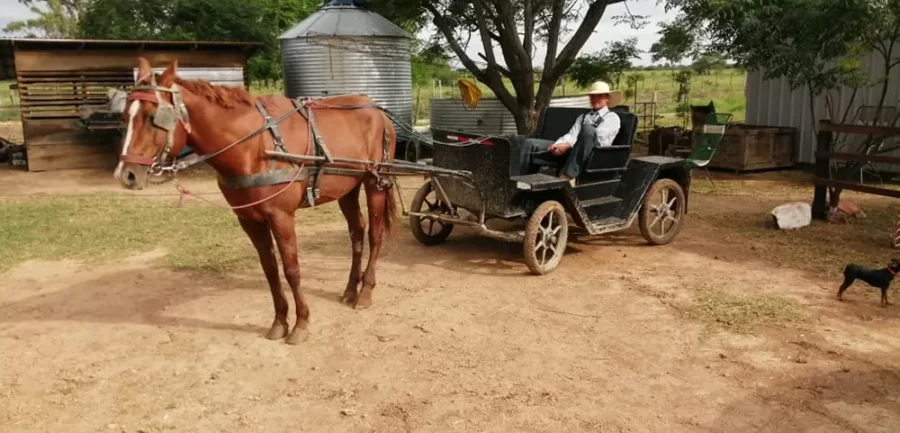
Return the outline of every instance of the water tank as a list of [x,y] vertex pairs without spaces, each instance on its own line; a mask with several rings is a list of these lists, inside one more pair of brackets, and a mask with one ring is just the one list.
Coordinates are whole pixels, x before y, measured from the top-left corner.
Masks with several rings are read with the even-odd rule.
[[383,17],[360,6],[358,0],[329,0],[317,11],[301,22],[279,36],[282,52],[282,63],[286,96],[293,98],[330,96],[344,94],[366,94],[381,106],[390,110],[401,122],[412,125],[412,90],[410,50],[411,36],[405,31]]

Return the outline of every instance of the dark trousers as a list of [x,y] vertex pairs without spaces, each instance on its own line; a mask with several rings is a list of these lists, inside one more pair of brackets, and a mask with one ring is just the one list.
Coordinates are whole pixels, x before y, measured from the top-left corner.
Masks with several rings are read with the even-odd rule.
[[540,166],[546,166],[554,163],[558,168],[558,174],[564,174],[574,179],[577,178],[590,155],[593,146],[581,138],[565,153],[561,155],[555,155],[549,151],[549,147],[555,142],[553,141],[536,138],[529,138],[522,141],[522,152],[523,174],[537,172]]

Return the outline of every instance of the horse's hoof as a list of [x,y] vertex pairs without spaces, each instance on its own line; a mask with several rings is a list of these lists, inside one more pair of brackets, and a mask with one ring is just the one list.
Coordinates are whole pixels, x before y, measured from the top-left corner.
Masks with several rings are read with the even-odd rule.
[[345,292],[340,298],[340,302],[347,305],[355,305],[357,301],[357,294],[355,293],[350,294]]
[[288,337],[285,342],[290,345],[298,345],[303,343],[307,341],[309,337],[309,333],[308,329],[295,329]]
[[361,298],[359,299],[358,299],[354,306],[355,309],[360,310],[367,309],[373,305],[373,301],[369,298]]
[[276,323],[272,325],[272,326],[268,333],[267,332],[266,338],[270,340],[279,340],[283,338],[287,335],[288,331],[288,327],[286,323]]

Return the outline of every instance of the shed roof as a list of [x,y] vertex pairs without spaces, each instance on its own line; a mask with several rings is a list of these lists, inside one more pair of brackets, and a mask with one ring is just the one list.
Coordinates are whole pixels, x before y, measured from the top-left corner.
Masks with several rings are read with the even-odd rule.
[[359,2],[354,0],[331,0],[314,13],[278,37],[283,40],[299,38],[328,36],[333,37],[379,37],[412,38],[406,31],[378,14],[358,6]]

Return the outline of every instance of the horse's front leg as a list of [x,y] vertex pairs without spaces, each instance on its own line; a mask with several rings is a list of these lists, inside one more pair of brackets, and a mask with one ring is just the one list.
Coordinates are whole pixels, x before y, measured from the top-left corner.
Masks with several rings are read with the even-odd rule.
[[273,234],[281,256],[284,273],[293,294],[296,306],[297,320],[293,330],[285,341],[289,344],[300,344],[308,338],[309,316],[309,309],[308,304],[300,288],[300,273],[297,240],[295,226],[294,215],[280,212],[270,217],[269,227]]
[[271,340],[280,339],[287,335],[289,329],[287,320],[288,304],[282,288],[271,233],[268,226],[265,222],[260,222],[239,218],[240,225],[250,238],[258,253],[260,262],[270,288],[273,300],[275,312],[275,318],[266,338]]

